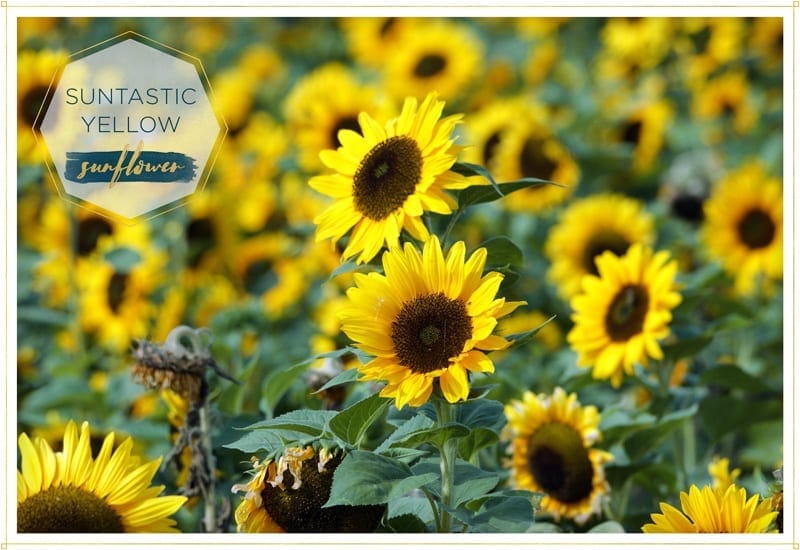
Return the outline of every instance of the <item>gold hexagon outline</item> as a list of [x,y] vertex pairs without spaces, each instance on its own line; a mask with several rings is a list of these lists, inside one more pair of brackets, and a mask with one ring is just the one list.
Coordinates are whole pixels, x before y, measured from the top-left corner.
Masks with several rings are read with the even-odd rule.
[[[183,206],[197,193],[203,191],[207,185],[220,151],[229,131],[227,123],[218,108],[217,101],[207,74],[200,59],[159,41],[132,30],[128,30],[71,54],[68,61],[58,69],[51,80],[48,90],[31,128],[38,145],[43,146],[46,152],[44,162],[57,193],[62,200],[101,216],[130,226],[147,221]],[[196,71],[219,127],[215,140],[194,191],[169,203],[132,218],[127,217],[67,193],[56,168],[46,140],[40,128],[46,113],[53,99],[57,85],[67,65],[91,54],[103,50],[128,39],[132,39],[152,48],[182,60],[193,65]]]

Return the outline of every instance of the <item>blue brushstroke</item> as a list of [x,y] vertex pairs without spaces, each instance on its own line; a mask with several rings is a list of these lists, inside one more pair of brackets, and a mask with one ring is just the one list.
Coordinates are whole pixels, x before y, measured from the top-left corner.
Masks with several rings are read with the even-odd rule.
[[174,152],[140,151],[132,166],[131,161],[136,151],[127,151],[124,158],[120,161],[123,151],[84,152],[67,152],[64,179],[80,184],[97,183],[110,183],[117,167],[121,166],[116,180],[117,183],[130,182],[167,183],[188,182],[193,180],[197,169],[195,159],[182,153]]

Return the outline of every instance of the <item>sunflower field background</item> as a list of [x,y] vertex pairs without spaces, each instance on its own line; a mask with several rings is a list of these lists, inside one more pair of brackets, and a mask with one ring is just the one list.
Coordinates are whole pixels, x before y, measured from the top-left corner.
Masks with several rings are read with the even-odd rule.
[[[40,519],[46,497],[64,491],[103,510],[111,531],[604,532],[777,532],[782,530],[783,402],[783,22],[782,18],[120,18],[20,19],[18,26],[18,323],[18,530],[93,530],[95,516]],[[228,131],[207,185],[181,207],[130,227],[59,198],[31,129],[52,78],[69,54],[130,29],[201,59]],[[127,492],[98,481],[109,476],[127,480]]]

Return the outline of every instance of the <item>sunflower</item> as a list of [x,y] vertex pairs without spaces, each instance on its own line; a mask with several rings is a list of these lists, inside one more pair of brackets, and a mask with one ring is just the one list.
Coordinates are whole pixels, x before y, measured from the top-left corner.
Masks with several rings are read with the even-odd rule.
[[356,61],[367,67],[380,67],[385,61],[391,52],[403,46],[401,39],[409,29],[413,30],[418,22],[418,19],[391,17],[386,18],[368,17],[353,17],[339,20],[339,23],[343,31],[351,54]]
[[462,240],[453,245],[445,258],[437,237],[433,237],[424,244],[422,255],[410,242],[402,249],[396,247],[382,255],[385,276],[377,273],[355,275],[356,286],[346,291],[351,305],[341,311],[342,331],[364,351],[376,357],[360,368],[364,380],[388,380],[380,395],[394,398],[398,409],[406,405],[419,406],[427,401],[437,380],[445,399],[452,403],[466,398],[469,391],[468,372],[494,372],[494,364],[482,351],[505,349],[511,342],[492,333],[498,320],[525,302],[506,302],[504,298],[494,298],[504,275],[494,271],[482,276],[487,256],[486,249],[480,248],[465,262],[465,246]]
[[674,110],[669,101],[661,98],[644,103],[632,111],[619,127],[618,140],[633,147],[633,168],[638,171],[643,171],[651,168],[663,145],[664,137],[673,117]]
[[386,59],[383,68],[386,87],[394,97],[419,96],[435,91],[447,100],[452,100],[462,95],[467,86],[481,78],[480,72],[483,60],[483,51],[481,43],[466,26],[446,20],[421,20],[414,28],[413,32],[407,32],[402,35],[402,46],[392,49]]
[[507,182],[527,177],[539,178],[556,182],[560,186],[546,185],[521,190],[514,193],[514,200],[504,201],[504,206],[510,210],[528,212],[541,210],[562,202],[572,194],[580,178],[580,170],[575,160],[566,148],[541,122],[530,119],[523,119],[508,128],[502,135],[496,147],[494,159],[488,167],[497,181]]
[[746,489],[732,484],[723,490],[715,490],[707,485],[701,489],[694,485],[690,486],[689,493],[680,492],[681,511],[666,503],[660,503],[661,514],[655,513],[651,514],[652,523],[645,524],[641,530],[646,533],[766,533],[778,515],[777,511],[772,511],[770,498],[760,501],[757,494],[748,498]]
[[520,120],[534,120],[543,121],[547,119],[548,114],[544,106],[526,97],[497,98],[471,113],[465,123],[465,134],[471,146],[464,148],[463,157],[465,161],[492,168],[497,151],[497,147],[507,129],[519,123]]
[[762,69],[769,70],[779,69],[782,64],[784,44],[783,35],[783,19],[775,17],[767,18],[754,18],[749,43],[750,49],[759,57]]
[[582,407],[575,393],[567,395],[563,389],[557,387],[551,395],[541,394],[537,396],[529,391],[525,392],[521,401],[513,400],[504,408],[509,422],[503,432],[503,439],[511,442],[512,458],[510,463],[514,485],[519,488],[545,493],[540,505],[543,511],[554,516],[557,521],[563,516],[583,524],[594,514],[599,513],[602,499],[609,489],[602,466],[613,458],[611,454],[591,447],[602,438],[599,429],[600,416],[595,406]]
[[599,275],[585,275],[582,281],[582,292],[571,300],[574,325],[566,338],[578,355],[578,366],[593,367],[593,378],[598,379],[610,379],[613,387],[620,387],[624,372],[632,376],[635,363],[646,365],[648,358],[661,359],[663,354],[658,342],[669,334],[669,323],[672,317],[671,310],[680,303],[681,297],[675,287],[674,280],[677,270],[677,262],[670,259],[668,251],[655,253],[638,243],[631,245],[624,256],[617,256],[608,249],[595,259]]
[[596,62],[599,71],[604,75],[613,79],[631,78],[643,71],[657,66],[669,54],[676,23],[672,18],[658,17],[649,17],[645,18],[612,18],[607,21],[600,34],[602,46]]
[[175,521],[169,518],[186,502],[186,496],[157,496],[164,490],[164,486],[148,486],[160,466],[161,458],[142,464],[140,457],[130,455],[133,442],[129,437],[114,450],[115,433],[111,432],[105,438],[98,454],[93,459],[90,444],[90,428],[87,421],[82,424],[79,432],[75,422],[69,421],[64,435],[62,450],[56,453],[44,439],[36,437],[32,440],[24,433],[19,436],[18,443],[21,456],[21,472],[17,470],[17,527],[20,532],[176,532]]
[[[338,136],[341,129],[349,129],[360,133],[358,118],[360,112],[365,111],[382,124],[390,118],[390,104],[380,96],[377,88],[359,83],[352,71],[338,63],[330,63],[317,69],[305,76],[296,83],[286,100],[284,106],[288,126],[296,136],[294,140],[299,148],[298,161],[301,168],[310,172],[318,171],[322,166],[319,157],[320,150],[335,149],[342,145]],[[330,90],[337,90],[334,95]]]
[[18,54],[17,85],[17,123],[18,157],[22,163],[36,163],[45,161],[46,150],[44,146],[37,143],[32,130],[45,100],[51,83],[61,69],[67,64],[68,54],[63,51],[43,50],[38,52],[26,50]]
[[[702,121],[709,120],[724,123],[730,120],[731,126],[736,133],[743,135],[750,131],[758,122],[759,116],[751,98],[747,76],[744,71],[730,70],[708,80],[702,85],[693,90],[692,107],[692,115]],[[719,141],[725,136],[717,127],[710,132],[709,139],[713,142]]]
[[704,210],[706,218],[701,229],[701,237],[710,255],[720,260],[726,270],[735,277],[735,290],[744,295],[753,293],[759,286],[756,282],[761,275],[766,278],[765,284],[782,278],[783,227],[782,184],[780,179],[768,177],[760,164],[754,161],[745,164],[723,178],[712,190],[711,197],[706,201]]
[[233,485],[232,492],[245,491],[245,496],[234,513],[238,532],[370,532],[377,528],[385,507],[379,505],[322,507],[329,498],[335,470],[343,460],[343,452],[321,448],[317,453],[311,446],[287,448],[277,460],[269,459],[261,462],[253,457],[253,477],[248,483]]
[[99,343],[121,353],[130,346],[133,338],[145,337],[156,312],[156,307],[150,300],[162,280],[167,260],[166,252],[153,248],[141,248],[137,249],[128,248],[124,251],[139,257],[129,266],[124,267],[116,266],[104,258],[90,259],[79,265],[77,271],[80,311],[80,322],[83,329],[96,334]]
[[655,236],[653,220],[639,200],[616,194],[598,194],[575,201],[565,209],[558,222],[550,231],[545,246],[545,252],[551,263],[547,276],[557,287],[559,294],[567,301],[580,292],[582,277],[587,274],[598,275],[595,258],[607,249],[618,255],[624,254],[632,243],[651,244]]
[[352,228],[349,242],[343,253],[345,259],[360,252],[356,262],[364,264],[376,256],[385,242],[389,248],[398,245],[400,232],[403,228],[420,241],[428,240],[429,232],[420,218],[425,210],[448,215],[456,206],[455,200],[446,193],[446,189],[461,189],[471,184],[466,178],[450,171],[459,150],[450,137],[461,115],[453,115],[439,120],[445,104],[431,92],[419,106],[415,98],[406,98],[401,115],[382,126],[366,113],[360,113],[358,118],[363,136],[352,130],[341,130],[338,136],[343,145],[336,150],[325,150],[319,155],[323,163],[338,173],[313,177],[309,183],[312,188],[335,199],[335,203],[315,218],[314,223],[318,225],[316,237],[318,241],[328,239],[337,241]]

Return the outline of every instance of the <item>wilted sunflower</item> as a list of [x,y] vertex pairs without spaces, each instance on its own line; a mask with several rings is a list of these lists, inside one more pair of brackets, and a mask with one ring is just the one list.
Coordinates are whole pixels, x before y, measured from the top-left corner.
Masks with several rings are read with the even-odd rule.
[[360,252],[357,261],[361,263],[371,260],[386,242],[387,247],[398,246],[400,231],[404,229],[421,242],[427,240],[430,234],[420,218],[425,210],[447,215],[456,207],[455,201],[444,190],[463,188],[471,184],[466,178],[450,171],[459,150],[450,136],[462,115],[452,115],[440,120],[444,106],[435,93],[430,93],[419,107],[415,98],[407,98],[400,115],[382,127],[367,113],[361,112],[358,118],[362,134],[346,129],[339,132],[338,136],[343,145],[336,150],[325,150],[319,155],[323,163],[338,173],[313,177],[309,183],[312,188],[337,200],[313,221],[318,225],[316,239],[337,241],[352,229],[343,257],[348,258]]
[[677,269],[677,262],[670,259],[668,251],[654,253],[637,242],[621,258],[608,250],[595,259],[599,275],[586,275],[582,282],[582,292],[571,300],[574,326],[566,338],[578,355],[578,366],[593,367],[593,377],[597,379],[610,379],[613,387],[619,387],[624,374],[633,374],[634,363],[646,365],[648,358],[661,359],[663,354],[658,342],[669,334],[668,325],[672,318],[671,310],[681,302],[681,295],[675,290],[674,279]]
[[597,194],[575,201],[565,209],[558,222],[550,231],[545,246],[545,252],[551,263],[547,276],[557,287],[559,294],[567,301],[580,292],[582,279],[585,274],[599,275],[594,259],[607,249],[618,255],[624,254],[630,245],[637,242],[650,245],[655,237],[653,220],[640,201],[619,194]]
[[383,514],[384,507],[379,505],[323,507],[329,496],[335,470],[343,460],[343,453],[322,448],[317,452],[310,446],[286,448],[281,458],[261,462],[253,458],[253,477],[248,483],[233,485],[232,492],[246,491],[244,498],[234,513],[238,532],[370,532],[375,530]]
[[75,423],[70,420],[65,431],[62,451],[54,452],[44,439],[36,437],[31,441],[25,433],[19,436],[18,443],[21,456],[21,472],[17,470],[17,527],[19,532],[176,532],[175,521],[169,518],[185,503],[186,496],[158,496],[165,487],[149,485],[159,467],[161,458],[142,464],[140,457],[130,455],[133,443],[129,437],[114,450],[114,432],[107,435],[97,456],[93,459],[90,444],[90,428],[88,422],[83,423],[79,432]]
[[661,514],[655,513],[651,514],[652,523],[645,524],[641,530],[646,533],[766,533],[778,514],[777,510],[772,512],[770,499],[762,500],[759,504],[759,495],[755,494],[748,499],[746,489],[732,484],[724,490],[715,490],[706,485],[701,489],[694,485],[690,487],[688,495],[685,491],[680,493],[681,511],[666,503],[660,503]]
[[389,51],[383,68],[386,87],[394,97],[421,96],[434,91],[438,92],[445,100],[452,100],[462,95],[469,84],[480,78],[483,55],[482,44],[466,25],[444,20],[423,20],[416,24],[412,32],[407,32],[402,35],[402,45]]
[[604,476],[603,465],[614,457],[609,453],[592,447],[601,437],[599,429],[600,416],[594,406],[582,407],[575,394],[567,395],[563,389],[557,387],[551,395],[542,394],[537,396],[526,390],[521,401],[513,400],[504,409],[509,422],[503,432],[503,439],[511,441],[512,456],[511,463],[513,484],[519,488],[546,493],[540,504],[543,511],[553,515],[557,521],[563,516],[584,524],[592,514],[599,513],[602,497],[610,490]]
[[759,276],[765,277],[767,282],[780,280],[782,276],[783,229],[782,184],[779,179],[768,177],[759,162],[750,162],[731,173],[717,184],[705,204],[705,219],[702,229],[702,239],[712,257],[720,259],[726,271],[735,277],[735,289],[741,294],[750,294],[758,288],[757,281]]
[[445,398],[451,403],[467,398],[469,390],[468,372],[494,372],[494,364],[482,351],[505,349],[511,343],[502,337],[492,334],[497,324],[497,319],[510,313],[524,302],[506,302],[504,298],[494,298],[504,275],[494,271],[482,276],[487,254],[484,248],[477,249],[465,263],[465,245],[461,240],[453,245],[445,258],[437,237],[433,236],[424,246],[422,254],[408,242],[403,249],[395,247],[383,255],[384,276],[376,272],[355,275],[356,286],[346,292],[351,305],[341,311],[342,331],[364,351],[376,357],[360,369],[364,380],[385,380],[389,383],[379,393],[385,397],[394,397],[398,409],[406,405],[419,406],[427,401],[437,381]]

